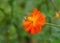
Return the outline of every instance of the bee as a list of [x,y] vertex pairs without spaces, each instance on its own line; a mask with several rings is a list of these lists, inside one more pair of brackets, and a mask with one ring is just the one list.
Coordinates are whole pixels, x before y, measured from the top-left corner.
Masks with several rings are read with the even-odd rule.
[[32,21],[31,17],[27,16],[25,16],[24,19],[26,21]]
[[26,17],[25,15],[24,20],[27,21],[28,19],[27,15]]

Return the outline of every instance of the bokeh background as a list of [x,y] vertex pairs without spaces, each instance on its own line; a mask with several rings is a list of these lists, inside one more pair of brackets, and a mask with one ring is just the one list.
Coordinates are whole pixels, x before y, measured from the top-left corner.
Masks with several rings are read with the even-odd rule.
[[60,17],[58,18],[53,17],[56,15],[56,12],[60,13],[60,0],[0,0],[0,43],[60,43],[60,26],[58,26],[46,25],[42,27],[42,31],[36,34],[32,35],[24,31],[26,30],[23,29],[25,29],[22,25],[23,20],[24,22],[24,16],[28,15],[32,12],[34,8],[36,8],[44,14],[45,14],[46,18],[46,23],[49,23],[53,24],[60,25]]

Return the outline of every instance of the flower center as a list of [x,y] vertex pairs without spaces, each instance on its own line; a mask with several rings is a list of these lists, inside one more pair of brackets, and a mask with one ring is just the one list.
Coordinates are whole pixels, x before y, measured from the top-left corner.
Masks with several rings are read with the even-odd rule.
[[32,22],[34,22],[34,18],[28,17],[28,20]]
[[34,17],[27,17],[26,20],[30,22],[35,26],[36,22],[36,19],[38,18]]
[[28,20],[32,22],[33,26],[36,26],[36,19],[38,18],[34,17],[28,17]]

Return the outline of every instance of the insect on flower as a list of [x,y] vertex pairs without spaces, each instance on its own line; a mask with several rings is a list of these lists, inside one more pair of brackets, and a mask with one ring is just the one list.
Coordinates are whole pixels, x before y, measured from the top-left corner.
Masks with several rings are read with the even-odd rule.
[[29,16],[25,17],[25,21],[22,23],[25,28],[25,31],[31,34],[33,34],[37,33],[41,31],[42,26],[44,26],[45,22],[45,15],[43,15],[39,10],[38,12],[37,8],[34,8],[34,10]]

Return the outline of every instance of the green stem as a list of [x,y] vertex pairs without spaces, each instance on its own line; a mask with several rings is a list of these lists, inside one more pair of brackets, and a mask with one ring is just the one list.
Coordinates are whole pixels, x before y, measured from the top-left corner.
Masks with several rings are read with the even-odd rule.
[[55,26],[60,27],[60,25],[58,25],[50,23],[44,23],[47,25]]

